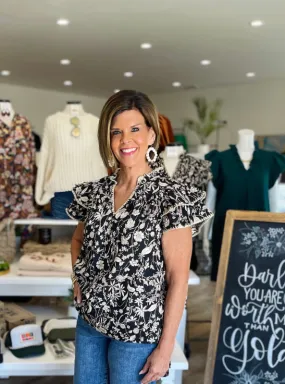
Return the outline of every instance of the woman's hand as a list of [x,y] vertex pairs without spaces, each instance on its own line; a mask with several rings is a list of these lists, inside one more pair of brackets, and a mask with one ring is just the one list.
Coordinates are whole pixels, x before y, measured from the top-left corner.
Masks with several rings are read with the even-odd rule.
[[82,303],[81,302],[82,297],[81,296],[81,292],[78,282],[75,282],[74,285],[74,290],[73,288],[74,294],[74,299],[76,298],[77,305],[78,304]]
[[141,374],[146,374],[142,381],[142,384],[148,384],[152,382],[160,380],[166,373],[169,369],[169,366],[171,358],[171,353],[163,351],[159,346],[158,346],[149,357],[144,367],[140,373]]

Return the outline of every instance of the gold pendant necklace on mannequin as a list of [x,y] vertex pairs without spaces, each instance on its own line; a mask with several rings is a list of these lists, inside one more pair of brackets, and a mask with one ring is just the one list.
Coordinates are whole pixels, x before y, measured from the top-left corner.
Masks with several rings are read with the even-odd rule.
[[76,138],[79,137],[81,133],[79,125],[80,125],[80,121],[78,117],[72,117],[70,120],[70,122],[73,127],[71,131],[71,135]]

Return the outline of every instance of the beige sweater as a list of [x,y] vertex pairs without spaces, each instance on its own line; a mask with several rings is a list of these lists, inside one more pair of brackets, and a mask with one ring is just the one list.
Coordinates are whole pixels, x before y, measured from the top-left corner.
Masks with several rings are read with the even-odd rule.
[[83,113],[79,116],[81,135],[76,138],[71,135],[72,127],[70,120],[71,116],[64,112],[59,112],[47,118],[45,125],[38,167],[35,198],[37,203],[41,205],[47,204],[54,195],[55,192],[71,191],[75,184],[96,180],[107,175],[107,171],[100,157],[97,135],[98,125],[99,119],[91,114]]

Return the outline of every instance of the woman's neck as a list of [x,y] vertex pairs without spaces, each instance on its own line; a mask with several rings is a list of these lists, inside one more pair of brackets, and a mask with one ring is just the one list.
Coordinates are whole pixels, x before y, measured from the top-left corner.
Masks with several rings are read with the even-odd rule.
[[67,104],[63,112],[71,116],[79,116],[84,114],[85,112],[82,106],[82,104]]
[[118,180],[118,185],[120,186],[125,185],[127,189],[135,187],[137,185],[138,179],[139,177],[151,172],[152,170],[148,164],[149,163],[146,163],[140,166],[131,167],[127,167],[121,166],[119,171]]

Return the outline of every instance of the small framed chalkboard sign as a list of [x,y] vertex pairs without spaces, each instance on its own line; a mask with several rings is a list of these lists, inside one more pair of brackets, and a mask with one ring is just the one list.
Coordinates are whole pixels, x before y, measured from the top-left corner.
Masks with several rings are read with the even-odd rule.
[[260,212],[228,211],[225,226],[219,271],[214,302],[213,315],[204,384],[278,384],[285,383],[285,214]]

